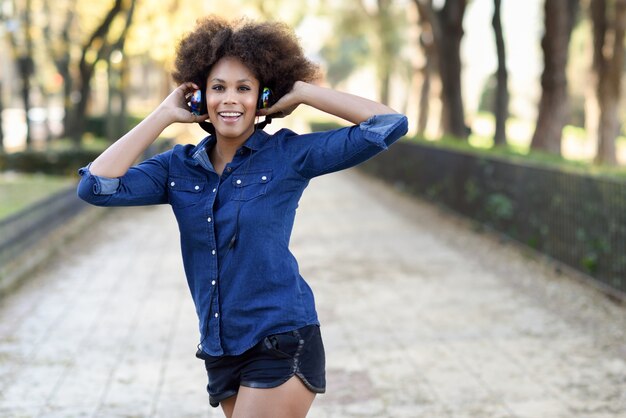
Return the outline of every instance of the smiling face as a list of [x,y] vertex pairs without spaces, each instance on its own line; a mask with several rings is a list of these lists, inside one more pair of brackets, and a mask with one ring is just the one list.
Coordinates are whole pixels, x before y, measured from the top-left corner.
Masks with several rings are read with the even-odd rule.
[[217,139],[219,140],[242,144],[254,131],[254,124],[260,83],[248,68],[238,59],[231,57],[226,57],[219,60],[213,67],[207,78],[206,100],[209,118],[215,128]]

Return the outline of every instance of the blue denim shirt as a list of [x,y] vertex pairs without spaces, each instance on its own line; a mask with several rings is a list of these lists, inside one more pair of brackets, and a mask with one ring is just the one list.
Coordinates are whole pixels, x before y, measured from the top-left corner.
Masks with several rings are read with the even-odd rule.
[[364,161],[380,152],[407,132],[407,118],[401,114],[376,115],[359,125],[330,131],[299,135],[285,128],[272,135],[257,130],[239,150],[220,176],[213,169],[206,152],[216,143],[211,135],[196,145],[180,145],[130,168],[123,177],[112,179],[91,175],[88,166],[80,169],[81,180],[78,186],[78,194],[85,201],[98,206],[116,206],[170,204],[178,222],[184,269],[199,319],[200,349],[213,356],[242,354],[267,335],[288,331],[312,324],[319,324],[312,291],[300,274],[296,260],[288,248],[298,202],[310,179],[316,176],[348,168]]

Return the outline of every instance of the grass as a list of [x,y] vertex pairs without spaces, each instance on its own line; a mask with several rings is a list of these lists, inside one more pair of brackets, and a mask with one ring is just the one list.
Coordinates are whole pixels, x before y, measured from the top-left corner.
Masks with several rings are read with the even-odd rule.
[[70,186],[75,183],[75,178],[45,175],[5,173],[0,173],[0,220],[1,220],[24,209],[30,205],[53,194],[62,189]]
[[567,159],[553,154],[539,151],[531,150],[512,144],[505,146],[489,146],[482,144],[476,145],[477,141],[464,141],[448,137],[444,137],[437,140],[431,140],[418,137],[413,137],[408,140],[431,146],[462,152],[468,153],[486,158],[498,158],[513,162],[520,164],[532,164],[546,167],[550,167],[569,172],[585,174],[589,174],[613,177],[622,180],[626,180],[626,167],[618,167],[594,165],[584,161]]
[[[466,142],[452,137],[445,137],[435,140],[429,138],[415,137],[410,140],[438,147],[469,153],[487,158],[491,157],[504,159],[522,164],[532,164],[553,167],[564,171],[615,177],[621,180],[626,179],[626,166],[604,166],[593,164],[590,157],[585,154],[585,144],[587,137],[584,129],[567,125],[563,131],[564,144],[567,150],[565,157],[545,152],[537,151],[530,148],[529,138],[532,133],[532,127],[512,118],[508,122],[507,127],[508,137],[506,146],[494,146],[493,139],[493,115],[479,115],[480,120],[479,129],[474,129]],[[626,138],[620,136],[616,142],[618,150],[626,147]]]
[[[81,148],[88,151],[102,151],[108,147],[112,143],[105,138],[97,137],[90,135],[85,135],[81,144]],[[71,139],[67,138],[59,138],[52,141],[47,151],[63,151],[72,150],[76,148],[75,143]]]

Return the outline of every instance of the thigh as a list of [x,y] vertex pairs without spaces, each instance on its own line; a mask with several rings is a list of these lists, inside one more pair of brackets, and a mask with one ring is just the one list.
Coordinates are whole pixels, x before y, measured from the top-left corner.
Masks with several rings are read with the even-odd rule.
[[235,395],[220,402],[220,406],[221,406],[226,418],[232,418],[235,405],[237,399],[237,395]]
[[288,381],[277,387],[268,389],[260,389],[241,386],[237,395],[232,416],[232,418],[247,418],[251,417],[260,418],[305,418],[315,397],[315,393],[310,391],[297,376],[293,376]]

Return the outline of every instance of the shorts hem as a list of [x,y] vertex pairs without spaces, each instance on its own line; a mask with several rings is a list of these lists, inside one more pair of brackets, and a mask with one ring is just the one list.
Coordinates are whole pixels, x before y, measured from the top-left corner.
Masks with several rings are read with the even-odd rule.
[[325,393],[326,390],[325,387],[317,387],[312,385],[301,372],[297,371],[295,374],[303,383],[308,390],[314,393],[321,394]]
[[217,408],[222,401],[233,396],[237,395],[238,391],[234,390],[230,390],[222,393],[219,395],[214,396],[210,395],[209,398],[209,402],[212,407]]
[[241,386],[250,387],[248,388],[268,389],[275,388],[283,384],[289,380],[289,379],[295,375],[293,374],[285,377],[271,382],[265,382],[245,381],[241,381],[240,384]]
[[297,376],[302,382],[308,390],[314,393],[319,394],[325,393],[325,388],[316,387],[309,383],[309,382],[303,374],[299,372],[294,373],[284,378],[276,380],[272,382],[264,382],[244,381],[240,382],[240,385],[251,388],[264,389],[268,389],[275,388],[285,383],[294,376]]

